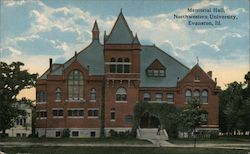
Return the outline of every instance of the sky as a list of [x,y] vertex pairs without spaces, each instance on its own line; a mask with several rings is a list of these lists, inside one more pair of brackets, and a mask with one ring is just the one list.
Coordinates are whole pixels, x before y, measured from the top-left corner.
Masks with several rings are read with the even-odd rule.
[[[13,61],[19,61],[23,62],[30,73],[39,73],[40,76],[49,67],[49,58],[53,58],[53,61],[57,63],[63,63],[74,55],[75,51],[79,51],[85,48],[91,41],[91,30],[96,19],[100,30],[100,38],[103,38],[103,34],[105,30],[109,34],[121,9],[133,34],[137,34],[142,45],[156,45],[191,69],[197,62],[197,56],[200,66],[207,72],[213,70],[213,78],[216,77],[219,85],[224,89],[226,84],[234,81],[243,82],[244,76],[249,70],[250,66],[249,45],[249,0],[202,1],[196,0],[118,0],[40,0],[20,0],[16,1],[8,0],[0,0],[0,60],[9,63]],[[209,14],[225,16],[231,15],[236,16],[236,20],[228,19],[220,19],[221,25],[207,26],[202,26],[189,25],[187,19],[175,19],[173,15],[211,15]],[[224,12],[220,13],[216,12],[188,12],[188,8],[200,9],[219,8],[223,8]],[[35,90],[34,89],[22,91],[21,95],[35,100]],[[207,20],[190,20],[193,22],[206,21],[210,21],[214,23],[214,18]],[[103,43],[103,39],[99,40]]]

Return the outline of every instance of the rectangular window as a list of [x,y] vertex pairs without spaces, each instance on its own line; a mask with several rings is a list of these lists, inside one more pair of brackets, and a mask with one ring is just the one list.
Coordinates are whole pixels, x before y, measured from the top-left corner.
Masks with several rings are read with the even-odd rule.
[[173,103],[174,101],[174,94],[172,93],[168,93],[167,96],[167,102],[169,103]]
[[158,101],[162,101],[162,95],[163,97],[162,93],[156,93],[155,96],[155,100]]
[[123,65],[122,64],[118,64],[117,67],[117,73],[123,73]]
[[100,110],[96,109],[89,109],[88,112],[88,117],[98,117],[98,111]]
[[116,71],[116,65],[115,64],[111,64],[110,67],[110,73],[115,73]]
[[68,109],[68,117],[83,117],[84,115],[84,110],[82,109]]
[[53,109],[52,113],[53,111],[53,116],[57,117],[62,116],[63,116],[63,109]]
[[96,132],[95,131],[91,131],[90,134],[91,137],[95,137],[96,136]]
[[113,120],[114,122],[115,118],[115,109],[113,109],[115,108],[111,109],[110,114],[110,120]]
[[124,65],[124,73],[129,73],[130,72],[129,68],[130,70],[130,65]]
[[61,135],[61,132],[60,131],[56,131],[56,132],[55,136],[58,137],[62,136]]
[[47,116],[47,111],[40,111],[40,117],[42,118],[46,118]]
[[79,131],[72,131],[72,136],[74,137],[78,137],[79,135]]

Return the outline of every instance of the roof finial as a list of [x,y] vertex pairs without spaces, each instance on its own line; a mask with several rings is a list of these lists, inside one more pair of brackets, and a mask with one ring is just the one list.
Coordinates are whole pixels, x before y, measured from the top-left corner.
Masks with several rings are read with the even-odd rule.
[[197,55],[196,59],[197,57],[197,64],[199,64],[199,59]]
[[120,13],[122,13],[122,7],[120,10]]

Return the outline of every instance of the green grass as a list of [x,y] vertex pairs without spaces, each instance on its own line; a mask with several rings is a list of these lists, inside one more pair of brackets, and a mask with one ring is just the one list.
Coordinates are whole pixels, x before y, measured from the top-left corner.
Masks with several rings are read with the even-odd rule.
[[[242,144],[240,143],[248,144],[248,142],[250,147],[250,136],[222,136],[224,137],[220,137],[216,139],[197,139],[196,142],[198,144],[210,144],[208,143],[215,144]],[[174,144],[194,144],[194,139],[172,139],[168,142],[170,142]]]
[[6,148],[0,148],[0,150],[9,154],[16,153],[24,153],[47,154],[51,153],[56,154],[77,154],[79,153],[84,154],[215,154],[213,153],[220,154],[247,154],[247,150],[239,150],[225,149],[221,149],[193,148],[159,148],[145,147],[137,148],[117,147],[40,147],[42,146],[38,147],[31,146],[33,147],[27,147],[23,148],[17,147],[13,148],[13,147],[9,148],[5,147]]
[[125,139],[117,138],[2,138],[1,140],[0,138],[0,142],[23,142],[40,143],[82,143],[82,144],[86,143],[90,144],[94,143],[98,144],[107,143],[113,144],[111,143],[122,144],[151,144],[149,141],[141,140],[134,138],[123,138]]

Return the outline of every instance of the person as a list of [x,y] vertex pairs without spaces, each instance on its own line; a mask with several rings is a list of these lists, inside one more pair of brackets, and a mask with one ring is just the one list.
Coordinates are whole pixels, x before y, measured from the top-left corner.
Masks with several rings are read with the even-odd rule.
[[161,126],[159,124],[158,126],[157,135],[160,135]]

